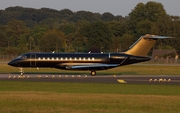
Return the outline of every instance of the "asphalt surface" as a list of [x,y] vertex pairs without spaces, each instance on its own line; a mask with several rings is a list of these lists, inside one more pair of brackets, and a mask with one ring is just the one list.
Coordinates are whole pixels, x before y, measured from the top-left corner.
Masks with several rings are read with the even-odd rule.
[[26,74],[23,76],[18,75],[20,74],[0,74],[0,80],[18,81],[26,81],[43,82],[84,82],[101,83],[110,83],[127,84],[180,84],[180,76],[164,75],[98,75],[94,76],[86,75],[62,75],[44,74]]

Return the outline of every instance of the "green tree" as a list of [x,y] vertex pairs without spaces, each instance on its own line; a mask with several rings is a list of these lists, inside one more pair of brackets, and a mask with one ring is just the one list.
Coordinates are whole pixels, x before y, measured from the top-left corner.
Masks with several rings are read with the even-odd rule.
[[95,14],[91,12],[87,11],[78,11],[76,14],[76,15],[80,20],[84,20],[92,22],[97,21],[101,19],[100,16],[100,14]]
[[168,45],[169,46],[171,46],[171,48],[175,48],[178,52],[180,49],[179,45],[180,41],[180,28],[179,30],[180,22],[180,17],[179,19],[176,17],[172,17],[172,16],[166,19],[162,19],[154,23],[153,26],[152,32],[156,33],[156,34],[168,36],[174,37],[176,38],[163,40],[158,40],[158,42],[156,46],[156,48],[164,48]]
[[30,52],[33,51],[38,51],[40,50],[36,48],[38,47],[36,46],[34,38],[31,36],[28,38],[28,44],[27,44]]
[[115,16],[112,14],[108,12],[106,12],[101,15],[101,19],[104,21],[111,21],[115,19]]
[[62,9],[59,13],[63,15],[73,15],[74,14],[71,10],[67,9]]
[[6,35],[5,26],[1,25],[0,28],[0,47],[7,47],[8,45],[8,39]]
[[124,34],[125,34],[128,29],[127,30],[127,25],[125,21],[110,21],[108,22],[107,23],[109,28],[115,37],[120,37]]
[[[166,19],[167,17],[166,11],[165,10],[162,4],[157,2],[150,2],[152,1],[145,3],[147,4],[140,3],[133,9],[131,13],[129,13],[129,24],[131,27],[130,29],[132,30],[132,34],[135,36],[141,36],[145,34],[143,33],[150,33],[151,31],[151,29],[150,29],[153,22],[157,22],[159,20]],[[144,29],[144,28],[147,30],[141,30]],[[148,28],[145,28],[145,27],[146,27]]]
[[34,21],[30,20],[25,20],[27,21],[24,21],[27,27],[31,29],[32,29],[36,26],[38,26],[38,23]]
[[61,48],[62,50],[65,43],[65,40],[64,33],[60,31],[61,32],[54,30],[48,30],[50,31],[46,32],[40,40],[39,44],[40,48],[41,51],[46,52],[50,52],[54,51],[59,52]]
[[16,47],[18,44],[21,36],[29,33],[30,29],[29,31],[29,28],[27,28],[25,23],[23,21],[17,20],[12,20],[8,22],[6,26],[6,35],[8,38],[9,46]]
[[112,50],[110,51],[115,52],[119,52],[123,49],[121,47],[122,43],[121,45],[121,41],[120,37],[112,37],[113,43],[111,48]]
[[86,25],[90,24],[90,22],[85,20],[81,20],[77,21],[77,23],[75,25],[75,32],[77,32],[85,26],[88,26]]
[[[152,22],[149,20],[146,20],[138,22],[136,27],[137,29],[137,34],[145,35],[146,34],[151,34],[151,29],[153,22]],[[154,33],[153,31],[152,33]]]
[[120,45],[121,51],[125,51],[126,50],[132,45],[134,41],[132,40],[134,39],[133,35],[128,34],[124,34],[121,38],[120,36]]
[[11,12],[6,12],[4,10],[0,17],[0,24],[3,25],[4,25],[9,21],[14,18],[13,15],[13,13]]
[[31,50],[34,51],[40,51],[39,44],[40,46],[39,42],[40,44],[40,41],[46,32],[49,30],[48,27],[42,26],[37,26],[33,28],[28,36],[28,39],[26,40],[29,40],[28,45],[29,47],[27,48],[30,48],[30,42],[29,38],[32,37],[33,39],[34,46],[31,47]]
[[22,54],[28,52],[29,51],[28,48],[28,40],[26,39],[26,35],[21,35],[23,36],[20,36],[19,42],[17,46],[18,50],[18,54]]
[[90,47],[94,47],[99,48],[99,49],[104,48],[105,51],[109,51],[110,48],[112,43],[112,33],[106,24],[102,22],[98,21],[99,22],[94,22],[86,26],[83,26],[85,27],[80,30],[82,31],[80,31],[83,37],[87,37],[88,41],[87,43],[87,47],[92,48]]
[[75,33],[75,28],[74,24],[70,23],[72,24],[69,23],[68,24],[64,24],[60,26],[59,30],[63,32],[64,32],[65,35],[68,35],[72,33]]
[[73,52],[77,49],[74,47],[73,46],[73,41],[75,37],[75,34],[73,33],[69,33],[71,34],[66,35],[66,46],[65,51],[69,52]]
[[88,39],[88,38],[84,36],[85,37],[81,36],[80,36],[76,34],[74,40],[72,42],[75,52],[87,52],[89,48],[87,47]]
[[162,18],[166,18],[167,16],[167,14],[165,10],[163,5],[161,3],[155,2],[149,1],[151,2],[147,2],[146,6],[145,4],[146,10],[147,12],[146,13],[147,17],[145,17],[149,20],[154,22]]

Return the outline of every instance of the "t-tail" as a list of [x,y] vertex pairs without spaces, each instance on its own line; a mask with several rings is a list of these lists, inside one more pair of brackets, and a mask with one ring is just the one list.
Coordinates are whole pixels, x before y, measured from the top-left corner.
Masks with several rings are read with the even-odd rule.
[[147,56],[147,54],[148,54],[150,50],[158,39],[171,38],[173,37],[160,36],[154,35],[145,34],[147,35],[145,35],[140,37],[134,44],[129,47],[129,48],[130,49],[125,52],[124,53],[136,56]]

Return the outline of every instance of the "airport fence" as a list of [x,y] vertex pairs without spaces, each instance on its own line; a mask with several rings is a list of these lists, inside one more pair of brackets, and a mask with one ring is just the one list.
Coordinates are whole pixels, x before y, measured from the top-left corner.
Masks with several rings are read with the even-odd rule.
[[4,54],[0,54],[0,60],[10,60],[15,58],[19,55],[10,55]]
[[170,58],[166,58],[154,59],[154,58],[148,62],[150,63],[154,63],[167,64],[176,64],[180,63],[180,60],[178,59]]

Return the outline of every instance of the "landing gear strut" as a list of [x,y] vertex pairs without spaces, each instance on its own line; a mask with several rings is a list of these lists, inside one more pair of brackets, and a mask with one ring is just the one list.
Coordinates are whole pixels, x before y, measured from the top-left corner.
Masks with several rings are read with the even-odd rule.
[[95,76],[96,75],[96,71],[91,71],[91,76]]
[[19,71],[21,76],[23,76],[24,73],[23,68],[18,68],[21,70]]

